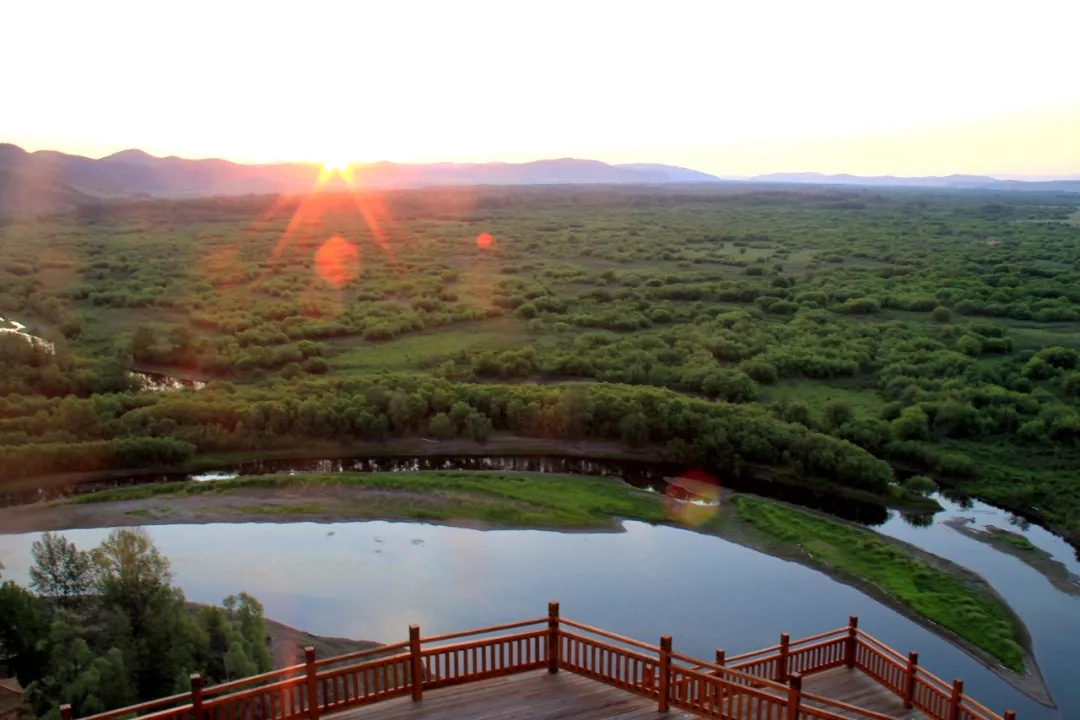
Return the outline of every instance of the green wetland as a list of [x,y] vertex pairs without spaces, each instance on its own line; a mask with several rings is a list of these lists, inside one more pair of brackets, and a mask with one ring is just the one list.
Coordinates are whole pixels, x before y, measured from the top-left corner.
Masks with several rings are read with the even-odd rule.
[[[178,472],[268,458],[484,453],[485,448],[653,460],[691,470],[694,481],[743,488],[756,478],[869,506],[916,512],[994,506],[1076,543],[1080,535],[1080,228],[1073,223],[1080,196],[725,186],[718,188],[462,188],[288,198],[257,197],[116,203],[61,216],[7,218],[0,227],[0,317],[19,323],[0,335],[0,493],[16,496],[112,475]],[[503,528],[610,529],[618,519],[689,527],[822,570],[939,632],[992,666],[1031,671],[1030,612],[1020,611],[981,557],[954,556],[942,532],[1024,566],[1025,535],[994,535],[1001,548],[934,524],[933,555],[910,552],[907,525],[893,517],[878,531],[741,493],[670,515],[671,499],[584,477],[527,478],[515,473],[347,473],[249,476],[199,485],[178,483],[127,486],[33,507],[42,529],[76,527],[95,511],[113,525],[394,519]],[[149,385],[133,373],[157,374],[184,381]]]

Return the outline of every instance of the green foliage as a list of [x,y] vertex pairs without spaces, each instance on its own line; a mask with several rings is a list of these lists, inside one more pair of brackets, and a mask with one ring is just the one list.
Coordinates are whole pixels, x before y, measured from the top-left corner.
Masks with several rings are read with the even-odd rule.
[[[261,197],[111,204],[89,215],[28,219],[0,227],[0,311],[56,345],[55,354],[8,333],[0,336],[0,481],[58,473],[183,464],[198,454],[306,446],[312,440],[374,440],[427,433],[449,438],[438,412],[450,416],[454,435],[480,440],[505,432],[554,438],[571,437],[577,420],[539,394],[518,396],[506,386],[523,381],[652,387],[729,403],[774,405],[770,423],[756,424],[776,462],[799,474],[837,476],[849,443],[885,462],[904,461],[976,497],[997,499],[1080,537],[1080,502],[1066,480],[1080,470],[1080,391],[1075,324],[1080,318],[1080,227],[1060,220],[1076,214],[1076,199],[1018,194],[928,194],[884,190],[871,196],[840,188],[768,191],[741,189],[489,188],[386,192],[382,235],[376,236],[346,194],[320,197],[321,215],[287,231],[297,200]],[[584,436],[652,446],[674,458],[715,461],[725,468],[762,460],[758,439],[737,430],[708,440],[702,431],[675,432],[679,411],[654,410],[628,392],[618,421],[585,423]],[[174,393],[166,401],[137,391],[127,371],[132,365],[234,382],[234,398],[215,388]],[[338,285],[319,276],[313,253],[331,233],[344,236],[364,259],[355,276]],[[785,419],[846,443],[834,453],[790,452]],[[977,445],[968,457],[993,457],[994,466],[938,473],[939,457],[957,442]],[[420,377],[472,410],[456,417],[410,380]],[[1052,471],[1025,472],[1032,451],[1055,459]],[[373,402],[353,382],[384,385],[384,400]],[[826,417],[830,401],[848,402],[853,417]],[[500,383],[493,398],[472,398],[476,385]],[[474,239],[484,231],[500,241],[481,250]],[[311,408],[314,397],[332,409]]]
[[7,581],[0,585],[0,658],[24,687],[42,675],[49,659],[41,647],[49,632],[49,623],[45,607],[41,599],[15,583]]
[[931,313],[931,317],[934,322],[943,323],[947,323],[951,318],[951,312],[946,306],[936,306]]
[[1024,667],[1021,628],[1004,603],[988,589],[934,568],[906,550],[876,536],[873,532],[816,515],[747,496],[738,495],[733,498],[740,518],[761,532],[790,546],[800,548],[817,562],[870,583],[892,598],[988,652],[1014,671],[1023,673]]
[[[355,510],[360,515],[449,521],[467,519],[514,527],[603,528],[612,526],[612,517],[662,523],[666,517],[659,497],[604,478],[552,475],[543,476],[480,472],[419,472],[415,473],[353,473],[251,476],[200,484],[150,484],[113,489],[72,498],[81,504],[158,497],[180,497],[205,494],[226,494],[257,488],[282,488],[313,489],[322,486],[338,486],[379,491]],[[398,496],[386,491],[401,491]]]
[[271,670],[263,607],[247,594],[225,598],[224,608],[203,608],[194,619],[179,589],[172,586],[168,560],[158,551],[144,530],[114,530],[99,546],[86,554],[62,536],[47,534],[31,549],[34,561],[30,574],[39,597],[9,581],[0,586],[0,657],[26,688],[26,701],[38,717],[59,718],[58,705],[71,704],[75,715],[84,716],[175,693],[179,677],[186,686],[188,674],[199,671],[210,684]]
[[923,475],[913,475],[903,481],[902,486],[905,491],[919,495],[927,496],[932,494],[937,491],[937,484],[930,478]]
[[45,532],[41,539],[33,543],[31,553],[34,563],[30,570],[30,586],[38,595],[55,600],[68,605],[92,592],[96,578],[92,561],[89,553],[80,551],[66,537]]

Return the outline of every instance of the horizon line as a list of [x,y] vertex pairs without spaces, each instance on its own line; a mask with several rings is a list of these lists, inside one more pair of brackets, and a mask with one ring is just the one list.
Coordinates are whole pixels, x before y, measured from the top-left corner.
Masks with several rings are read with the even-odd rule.
[[[443,160],[421,161],[401,161],[382,159],[370,161],[360,160],[349,161],[345,164],[350,168],[383,164],[403,166],[422,166],[445,165],[472,166],[495,165],[524,165],[548,161],[576,161],[601,163],[610,167],[623,167],[637,165],[663,166],[699,172],[722,181],[743,181],[780,176],[817,176],[824,179],[839,178],[915,180],[924,179],[945,179],[953,177],[966,177],[987,178],[1000,181],[1031,182],[1080,181],[1080,170],[1074,174],[1059,175],[1006,173],[998,174],[963,172],[958,171],[940,175],[915,175],[883,174],[867,175],[850,172],[838,172],[826,173],[814,170],[785,170],[749,175],[720,175],[688,166],[664,162],[653,162],[641,161],[613,163],[593,158],[563,155],[539,157],[531,160],[477,160],[465,161]],[[98,156],[78,154],[49,148],[29,150],[15,143],[0,142],[0,146],[9,145],[29,155],[41,153],[53,153],[90,160],[103,160],[127,153],[139,153],[155,160],[180,160],[192,162],[217,161],[248,167],[295,165],[326,167],[324,162],[305,160],[282,160],[245,162],[217,156],[187,157],[173,154],[167,155],[156,155],[140,148],[132,147]]]

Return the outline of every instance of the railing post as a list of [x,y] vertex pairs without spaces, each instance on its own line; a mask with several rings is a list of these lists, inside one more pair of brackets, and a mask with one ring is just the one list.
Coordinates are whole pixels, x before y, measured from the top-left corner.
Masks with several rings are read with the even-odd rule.
[[848,634],[845,651],[845,664],[848,669],[855,668],[858,627],[858,616],[849,616]]
[[780,647],[775,680],[782,683],[786,682],[790,640],[789,634],[783,632],[780,637]]
[[672,649],[672,636],[662,636],[660,640],[659,653],[659,688],[658,709],[660,713],[668,712],[669,706],[670,664],[670,657]]
[[1016,720],[1016,715],[1015,711],[1010,710],[1005,712],[1003,716],[1003,720]]
[[308,720],[319,720],[320,711],[317,684],[317,670],[315,662],[315,649],[309,646],[304,649],[305,654],[306,676],[306,688],[308,707]]
[[559,630],[559,603],[555,601],[550,601],[548,605],[548,626],[549,630],[548,639],[548,670],[549,674],[554,674],[558,672],[559,666],[560,641]]
[[949,708],[949,720],[959,720],[963,694],[963,687],[964,685],[962,680],[956,679],[953,684]]
[[726,654],[724,650],[718,649],[715,654],[715,664],[719,666],[724,666],[726,661]]
[[193,716],[194,720],[203,720],[202,696],[203,682],[200,674],[196,673],[189,676],[190,681]]
[[913,698],[914,698],[918,664],[918,652],[909,652],[905,686],[904,691],[904,709],[911,709],[913,706]]
[[420,629],[418,625],[413,624],[409,626],[410,659],[411,667],[412,697],[413,701],[418,701],[422,700],[423,692],[423,679],[421,650]]
[[73,715],[71,706],[69,704],[65,704],[60,706],[60,712],[62,720],[73,720]]
[[798,720],[800,708],[802,689],[802,674],[797,672],[790,675],[790,683],[787,708],[786,720]]

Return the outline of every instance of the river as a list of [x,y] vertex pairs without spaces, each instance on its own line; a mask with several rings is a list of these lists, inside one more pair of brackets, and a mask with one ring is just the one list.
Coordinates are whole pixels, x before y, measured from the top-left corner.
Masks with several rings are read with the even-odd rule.
[[[245,590],[264,602],[268,617],[315,633],[389,642],[403,639],[408,623],[419,622],[426,633],[439,633],[541,615],[548,599],[561,600],[565,616],[648,641],[672,633],[678,648],[707,660],[718,647],[732,654],[775,644],[781,631],[797,637],[844,625],[848,614],[860,615],[861,627],[902,652],[918,650],[922,664],[945,679],[963,678],[969,694],[996,710],[1016,709],[1022,718],[1080,717],[1080,689],[1071,672],[1080,662],[1080,599],[1055,589],[1044,576],[1019,560],[953,530],[943,522],[957,516],[974,518],[974,526],[997,525],[1022,534],[1078,575],[1080,563],[1072,546],[1036,525],[1019,525],[1007,512],[981,503],[937,498],[945,510],[927,523],[876,506],[765,480],[743,480],[728,486],[833,512],[950,559],[983,575],[1008,601],[1030,629],[1035,654],[1060,711],[1037,705],[946,641],[859,592],[816,571],[689,530],[628,522],[623,533],[562,533],[539,531],[488,531],[392,522],[243,524],[153,526],[148,530],[173,563],[177,581],[193,601],[218,602],[228,594]],[[433,469],[476,469],[620,476],[636,486],[662,491],[684,468],[673,464],[550,456],[400,456],[386,457],[253,461],[198,474],[119,478],[63,492],[80,492],[148,480],[192,482],[271,472],[410,471]],[[25,582],[33,535],[0,535],[0,559],[7,567],[4,576]],[[90,529],[64,532],[82,547],[94,545],[109,531]]]

